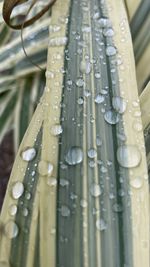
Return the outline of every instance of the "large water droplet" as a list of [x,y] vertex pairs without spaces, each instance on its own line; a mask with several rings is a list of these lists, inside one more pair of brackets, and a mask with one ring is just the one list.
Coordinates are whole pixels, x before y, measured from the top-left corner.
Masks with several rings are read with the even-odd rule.
[[112,46],[108,46],[106,49],[106,54],[107,56],[111,56],[116,55],[117,51],[115,47]]
[[9,208],[9,212],[11,216],[15,216],[17,212],[17,205],[11,205]]
[[112,102],[113,107],[118,113],[123,114],[126,110],[127,105],[124,99],[121,97],[115,96],[117,97],[113,97]]
[[63,129],[61,125],[57,124],[55,126],[54,124],[51,128],[51,134],[55,136],[60,135],[63,131]]
[[27,161],[32,161],[35,157],[36,156],[36,152],[35,148],[27,147],[23,152],[22,150],[21,156],[23,160],[29,162]]
[[66,206],[62,206],[61,209],[61,214],[63,217],[67,217],[70,216],[70,209]]
[[92,186],[90,188],[90,192],[92,196],[97,197],[101,195],[102,191],[100,187],[100,185],[96,184],[92,184]]
[[97,151],[93,148],[92,148],[88,150],[88,157],[93,159],[94,158],[97,156]]
[[96,221],[96,226],[98,230],[102,231],[107,229],[107,227],[106,222],[102,219],[100,219]]
[[119,114],[112,110],[109,110],[105,112],[104,117],[105,121],[108,123],[113,125],[119,122]]
[[70,148],[67,153],[65,157],[65,161],[70,165],[75,165],[81,163],[83,159],[83,153],[81,148],[80,147],[76,147],[74,146]]
[[40,174],[40,175],[44,176],[49,175],[50,176],[52,174],[53,170],[53,166],[50,162],[44,161],[40,161],[38,165],[38,170]]
[[91,71],[91,63],[88,61],[81,61],[80,70],[82,73],[89,74]]
[[95,103],[99,104],[104,102],[105,98],[102,94],[97,94],[99,95],[96,95],[95,99]]
[[24,186],[22,182],[17,182],[13,185],[12,190],[12,197],[15,199],[19,199],[22,195],[24,191]]
[[131,186],[137,189],[140,189],[142,187],[143,183],[143,181],[141,177],[135,177],[137,178],[133,178],[130,182]]
[[5,226],[5,230],[6,236],[10,239],[17,237],[18,233],[19,233],[19,229],[17,225],[14,221],[11,220],[7,222]]
[[133,145],[123,145],[119,147],[117,151],[117,158],[119,163],[122,167],[129,168],[135,167],[139,165],[141,161],[141,154],[137,146]]

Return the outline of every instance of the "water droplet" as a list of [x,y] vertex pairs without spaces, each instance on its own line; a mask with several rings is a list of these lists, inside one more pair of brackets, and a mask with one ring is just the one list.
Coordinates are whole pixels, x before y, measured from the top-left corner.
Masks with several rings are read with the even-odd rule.
[[118,203],[114,203],[112,207],[113,211],[118,213],[119,212],[123,212],[123,206],[122,205]]
[[99,25],[104,28],[105,27],[110,27],[111,25],[111,23],[109,19],[107,18],[100,18],[98,21]]
[[101,195],[102,191],[100,187],[100,185],[96,184],[92,184],[91,189],[90,187],[90,192],[92,196],[97,197]]
[[78,104],[81,105],[85,102],[84,101],[83,97],[79,97],[77,101]]
[[133,178],[130,182],[131,186],[137,189],[140,189],[142,187],[143,183],[143,181],[141,177],[135,177],[137,178]]
[[54,168],[52,164],[46,161],[40,161],[38,165],[38,170],[40,175],[44,176],[49,175],[49,177],[52,173],[53,171],[53,167]]
[[123,145],[119,147],[117,151],[117,158],[119,163],[122,167],[129,168],[135,167],[139,165],[141,161],[141,154],[137,146],[133,145]]
[[19,229],[17,225],[14,221],[11,220],[7,222],[5,226],[5,230],[6,236],[10,239],[17,237],[18,233],[19,233]]
[[17,205],[11,205],[9,208],[9,212],[11,216],[15,216],[17,212]]
[[23,152],[22,150],[21,156],[23,160],[28,162],[33,160],[34,159],[36,155],[36,151],[35,148],[27,147]]
[[119,122],[119,114],[112,110],[109,110],[105,112],[104,117],[105,121],[108,123],[113,125]]
[[98,135],[96,138],[96,144],[97,146],[101,146],[102,145],[102,141]]
[[96,228],[101,231],[108,229],[107,228],[106,222],[102,219],[100,219],[96,221]]
[[47,184],[50,186],[55,187],[57,184],[57,179],[54,177],[49,177],[47,180]]
[[104,102],[105,98],[102,94],[98,94],[95,98],[95,103],[99,104]]
[[83,159],[83,153],[81,148],[80,147],[76,147],[74,146],[70,148],[67,153],[65,157],[65,161],[70,165],[75,165],[81,163]]
[[100,77],[101,79],[101,74],[98,72],[95,73],[95,78],[99,79]]
[[22,182],[17,182],[13,185],[12,190],[12,197],[15,199],[19,199],[22,195],[24,191],[24,186]]
[[88,150],[88,157],[91,158],[95,158],[97,155],[97,151],[93,148],[92,148]]
[[138,132],[142,131],[143,129],[142,123],[140,122],[134,122],[133,125],[133,129]]
[[28,210],[27,208],[23,208],[22,212],[23,216],[26,216],[24,217],[28,216],[29,211]]
[[111,56],[116,55],[117,51],[115,47],[111,46],[107,46],[106,50],[106,54],[107,56]]
[[25,198],[28,200],[32,199],[31,198],[31,193],[27,192],[25,194]]
[[86,74],[90,74],[91,70],[91,63],[88,61],[81,61],[80,70],[81,72]]
[[51,38],[49,41],[49,46],[53,47],[56,46],[63,46],[67,44],[68,38],[66,37],[54,37],[56,38]]
[[107,28],[109,29],[104,29],[103,32],[104,36],[108,37],[112,37],[114,34],[114,32],[112,28]]
[[80,206],[83,208],[86,208],[88,205],[87,201],[84,199],[83,198],[80,202]]
[[78,87],[83,87],[85,83],[83,79],[82,78],[78,78],[80,79],[77,79],[76,84]]
[[117,97],[113,97],[112,102],[113,107],[118,113],[123,114],[126,110],[127,105],[124,99],[121,97],[115,96]]
[[60,179],[60,184],[62,187],[67,186],[69,185],[69,181],[65,179]]
[[57,124],[56,124],[52,126],[51,129],[51,134],[55,136],[60,135],[63,131],[63,129],[61,125]]
[[61,214],[63,217],[67,217],[70,216],[70,209],[66,206],[62,206],[61,209]]

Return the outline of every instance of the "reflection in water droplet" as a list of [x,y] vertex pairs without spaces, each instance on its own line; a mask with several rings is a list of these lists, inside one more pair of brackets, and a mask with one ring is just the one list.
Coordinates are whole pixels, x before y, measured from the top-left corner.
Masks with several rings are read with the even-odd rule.
[[9,208],[9,212],[11,216],[15,216],[17,212],[17,205],[11,205]]
[[76,147],[74,146],[70,148],[69,149],[65,157],[65,161],[70,165],[75,165],[81,163],[83,159],[83,153],[81,148],[80,147]]
[[35,157],[36,156],[36,152],[35,148],[27,147],[29,148],[26,148],[23,152],[22,150],[21,156],[23,160],[29,162],[27,161],[32,161]]
[[67,217],[70,216],[70,209],[66,206],[62,206],[61,209],[61,214],[63,217]]
[[56,186],[57,184],[57,179],[54,177],[49,177],[47,180],[47,184],[50,186]]
[[50,163],[46,161],[40,161],[38,165],[38,170],[40,175],[44,176],[49,175],[50,176],[52,174],[53,170],[53,165]]
[[99,104],[104,102],[105,98],[103,95],[99,94],[95,97],[95,103]]
[[19,199],[22,195],[24,191],[24,187],[23,183],[19,182],[17,182],[13,185],[12,190],[12,197],[15,199]]
[[97,197],[101,195],[102,191],[100,187],[101,186],[97,184],[93,184],[90,188],[90,192],[92,196]]
[[112,110],[109,110],[105,112],[104,117],[105,121],[108,123],[113,125],[119,122],[119,114]]
[[69,185],[69,181],[65,179],[60,179],[60,181],[59,182],[62,187],[67,186]]
[[137,178],[133,178],[130,182],[131,186],[137,189],[140,189],[142,187],[143,183],[143,181],[141,177],[135,177]]
[[112,208],[114,212],[123,212],[123,206],[120,204],[116,203],[112,205],[114,206]]
[[88,150],[88,157],[91,158],[95,158],[97,155],[97,151],[93,148],[92,148]]
[[113,107],[118,113],[123,114],[126,110],[127,105],[124,99],[121,97],[115,96],[117,97],[113,97],[112,102]]
[[102,219],[100,219],[96,221],[96,226],[98,230],[102,231],[107,229],[107,227],[106,222]]
[[54,125],[51,127],[51,134],[55,136],[60,135],[63,131],[62,126],[58,124]]
[[5,226],[5,232],[6,236],[10,239],[17,237],[18,233],[19,233],[19,229],[17,225],[14,221],[11,220],[7,222]]
[[106,55],[108,56],[112,56],[116,54],[117,52],[116,48],[112,46],[107,46],[106,49]]
[[139,165],[141,161],[141,154],[137,146],[133,145],[123,145],[119,147],[117,151],[117,158],[119,163],[122,167],[129,168],[135,167]]

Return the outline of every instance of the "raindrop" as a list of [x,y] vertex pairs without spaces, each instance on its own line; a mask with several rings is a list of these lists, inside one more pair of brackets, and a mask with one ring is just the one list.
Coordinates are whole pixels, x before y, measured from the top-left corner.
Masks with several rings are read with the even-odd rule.
[[103,32],[104,36],[107,37],[112,37],[114,34],[114,32],[112,28],[107,28],[109,29],[104,29]]
[[75,165],[81,163],[83,159],[83,153],[81,148],[80,147],[76,147],[74,146],[70,148],[69,149],[65,157],[65,161],[70,165]]
[[63,217],[67,217],[70,216],[70,209],[66,206],[62,206],[61,209],[61,214]]
[[36,155],[36,151],[35,148],[27,147],[26,150],[25,148],[23,152],[22,150],[21,156],[23,160],[28,162],[33,160],[34,159]]
[[49,177],[47,180],[47,184],[52,187],[55,187],[57,184],[57,179],[54,177]]
[[129,168],[135,167],[139,165],[141,161],[141,154],[137,146],[133,145],[123,145],[119,147],[117,151],[117,159],[119,163],[122,167]]
[[63,131],[62,126],[58,124],[56,124],[52,126],[51,129],[51,134],[55,136],[60,135]]
[[98,230],[102,231],[107,229],[107,227],[106,222],[102,219],[100,219],[96,221],[96,226]]
[[87,201],[84,199],[83,198],[80,202],[80,206],[83,208],[86,208],[88,205]]
[[81,61],[80,70],[81,72],[86,74],[90,74],[91,70],[91,63],[88,61]]
[[65,179],[60,179],[60,184],[62,187],[67,186],[69,185],[69,181]]
[[85,83],[83,79],[82,78],[78,78],[80,79],[77,79],[76,84],[78,87],[83,87]]
[[102,145],[102,141],[98,135],[96,138],[96,142],[97,146],[101,146]]
[[127,105],[124,99],[121,97],[115,96],[117,97],[113,97],[112,102],[113,107],[118,113],[123,114],[126,110]]
[[101,74],[98,72],[95,73],[95,78],[99,79],[100,77],[101,79]]
[[90,192],[93,197],[97,197],[101,195],[102,191],[100,187],[100,185],[96,184],[92,184],[91,189],[90,187]]
[[81,105],[85,102],[84,101],[83,97],[79,97],[77,101],[78,104]]
[[137,177],[133,179],[130,181],[131,186],[137,189],[140,189],[142,187],[143,183],[143,181],[141,177]]
[[24,191],[24,186],[22,182],[17,182],[13,185],[12,190],[12,197],[15,199],[19,199],[22,195]]
[[25,198],[28,200],[32,199],[31,198],[31,193],[27,192],[25,194]]
[[17,208],[18,210],[17,205],[11,205],[9,208],[9,212],[11,216],[15,216],[17,212]]
[[25,217],[28,216],[29,211],[27,210],[29,209],[25,208],[22,210],[23,217],[24,215]]
[[52,174],[54,166],[53,168],[53,166],[50,162],[44,161],[40,161],[38,165],[38,170],[40,175],[44,176],[49,175],[50,176]]
[[87,155],[88,153],[88,157],[92,159],[96,157],[97,156],[97,152],[94,148],[90,148],[92,149],[89,149]]
[[104,117],[105,121],[108,123],[113,125],[119,122],[119,114],[112,110],[109,110],[105,112]]
[[118,203],[114,203],[112,207],[113,211],[118,213],[119,212],[123,212],[123,206],[122,205]]
[[116,55],[117,51],[115,47],[113,46],[107,46],[106,49],[106,54],[107,56],[111,56]]
[[14,221],[11,220],[7,222],[5,226],[5,230],[6,236],[10,239],[17,237],[18,233],[19,233],[19,229],[17,225]]
[[100,18],[98,21],[99,25],[104,28],[105,27],[110,27],[111,25],[111,23],[109,19],[107,18]]
[[102,94],[98,94],[95,98],[95,103],[99,104],[104,102],[105,98]]

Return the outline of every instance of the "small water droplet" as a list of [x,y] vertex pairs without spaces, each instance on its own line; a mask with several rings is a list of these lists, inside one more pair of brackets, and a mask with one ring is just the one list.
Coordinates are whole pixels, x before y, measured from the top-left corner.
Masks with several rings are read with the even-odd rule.
[[143,183],[143,181],[141,177],[135,177],[137,178],[133,178],[130,182],[131,186],[137,189],[140,189],[142,187]]
[[84,101],[83,97],[79,97],[77,101],[78,104],[81,105],[85,102]]
[[61,125],[57,124],[56,124],[52,126],[51,129],[51,134],[55,136],[60,135],[63,131],[63,129]]
[[13,238],[17,237],[18,233],[19,233],[19,229],[17,225],[14,221],[11,220],[7,222],[5,226],[5,231],[6,235],[9,239],[13,239]]
[[99,104],[104,102],[105,98],[102,94],[97,94],[99,95],[96,95],[95,99],[95,103]]
[[70,165],[75,165],[81,163],[83,159],[83,153],[81,148],[80,147],[76,147],[74,146],[70,148],[69,149],[65,157],[65,161]]
[[100,79],[101,78],[101,74],[98,72],[95,73],[95,78]]
[[17,212],[17,208],[18,210],[17,205],[11,205],[9,208],[9,212],[11,216],[15,216]]
[[31,193],[27,192],[25,194],[25,198],[28,200],[32,199],[31,198]]
[[117,97],[113,97],[112,102],[113,107],[118,113],[123,114],[126,110],[127,105],[124,99],[121,97],[115,96]]
[[38,170],[40,175],[44,176],[49,175],[50,176],[52,174],[54,166],[53,168],[53,166],[50,162],[44,161],[40,161],[38,165]]
[[21,156],[23,160],[28,162],[33,160],[34,159],[36,155],[36,151],[35,148],[28,147],[22,151]]
[[101,146],[102,145],[102,141],[98,135],[96,138],[96,144],[97,146]]
[[112,207],[113,211],[118,213],[119,212],[123,212],[123,208],[122,204],[116,203],[114,203]]
[[109,110],[105,112],[104,117],[105,121],[108,123],[113,125],[118,123],[119,121],[119,114],[112,110]]
[[97,152],[94,148],[90,148],[92,149],[89,149],[87,155],[88,153],[88,157],[92,159],[96,157],[97,156]]
[[107,46],[106,49],[106,54],[107,56],[111,56],[116,55],[117,51],[115,47],[113,46]]
[[66,206],[62,206],[61,209],[61,214],[63,217],[67,217],[70,216],[70,209]]
[[83,87],[85,83],[83,79],[82,78],[78,78],[76,82],[76,85],[79,87]]
[[47,179],[47,183],[48,185],[53,187],[57,185],[57,179],[54,177],[50,177]]
[[91,63],[88,61],[81,61],[80,67],[80,71],[83,73],[88,74],[90,74],[91,70]]
[[112,28],[107,28],[109,29],[104,29],[103,32],[104,36],[108,37],[112,37],[114,34],[114,32]]
[[106,222],[102,219],[98,219],[96,222],[96,228],[101,231],[108,229],[107,228]]
[[122,167],[129,168],[135,167],[139,165],[141,161],[141,154],[137,146],[133,145],[123,145],[119,147],[117,151],[117,159],[119,163]]
[[24,191],[24,186],[22,182],[17,182],[13,185],[12,190],[12,197],[15,199],[19,199],[22,195]]
[[80,202],[80,206],[83,208],[86,208],[88,205],[87,201],[84,199],[83,198]]
[[29,211],[28,210],[27,208],[23,208],[22,212],[23,216],[26,216],[24,217],[28,216]]
[[101,195],[102,191],[100,187],[100,185],[96,184],[92,184],[92,186],[90,188],[90,192],[92,196],[97,197]]
[[62,187],[67,186],[69,185],[69,181],[65,179],[60,179],[60,184]]

